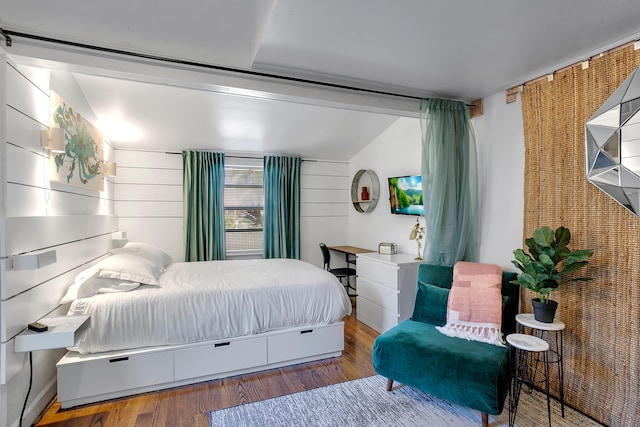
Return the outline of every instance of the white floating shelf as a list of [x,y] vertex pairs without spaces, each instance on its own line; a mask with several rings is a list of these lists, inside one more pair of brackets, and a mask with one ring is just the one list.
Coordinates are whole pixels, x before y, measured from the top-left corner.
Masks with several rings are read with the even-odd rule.
[[24,352],[38,350],[61,348],[69,347],[75,345],[76,335],[80,329],[91,316],[86,315],[71,316],[47,317],[37,321],[48,326],[48,330],[44,332],[37,332],[27,329],[15,337],[15,352]]

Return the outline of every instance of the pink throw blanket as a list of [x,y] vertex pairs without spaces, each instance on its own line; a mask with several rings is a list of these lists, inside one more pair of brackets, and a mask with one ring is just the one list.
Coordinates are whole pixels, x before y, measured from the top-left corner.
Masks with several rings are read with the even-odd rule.
[[448,300],[447,321],[446,326],[436,328],[445,335],[484,342],[504,347],[501,330],[502,312],[502,297],[501,293],[502,271],[500,267],[496,265],[460,261],[454,266],[453,281]]

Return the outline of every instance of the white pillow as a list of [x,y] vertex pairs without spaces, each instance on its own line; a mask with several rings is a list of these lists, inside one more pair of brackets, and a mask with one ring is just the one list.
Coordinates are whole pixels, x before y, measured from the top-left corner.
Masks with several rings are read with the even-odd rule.
[[153,262],[140,256],[127,253],[123,253],[113,255],[100,261],[94,268],[99,271],[100,278],[111,278],[135,282],[152,285],[158,285],[157,279],[164,270],[164,268]]
[[130,253],[147,259],[164,269],[167,266],[174,261],[169,254],[154,246],[149,244],[138,242],[129,242],[124,247],[111,250],[110,253],[117,254]]
[[99,270],[90,267],[86,272],[81,280],[74,282],[68,289],[65,295],[60,302],[60,304],[66,304],[74,301],[78,299],[90,297],[100,293],[125,292],[138,288],[141,283],[119,280],[121,279],[103,278],[99,276]]

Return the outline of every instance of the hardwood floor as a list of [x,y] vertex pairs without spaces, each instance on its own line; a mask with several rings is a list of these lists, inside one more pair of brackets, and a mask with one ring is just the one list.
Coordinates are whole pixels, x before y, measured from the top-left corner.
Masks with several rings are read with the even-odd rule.
[[49,406],[36,426],[84,427],[171,426],[208,426],[208,412],[229,407],[374,375],[371,359],[371,349],[378,332],[357,321],[354,307],[353,314],[345,319],[345,349],[341,357],[233,377],[155,392],[64,410],[60,409],[60,404],[56,400]]

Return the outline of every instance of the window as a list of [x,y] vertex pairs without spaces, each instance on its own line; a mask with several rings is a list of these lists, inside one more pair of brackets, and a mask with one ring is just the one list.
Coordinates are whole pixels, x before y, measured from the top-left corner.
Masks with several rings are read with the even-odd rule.
[[225,180],[224,197],[226,252],[228,256],[241,255],[262,254],[262,249],[264,206],[263,175],[262,166],[232,165],[228,164],[225,168]]

